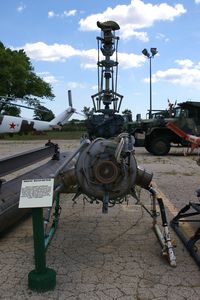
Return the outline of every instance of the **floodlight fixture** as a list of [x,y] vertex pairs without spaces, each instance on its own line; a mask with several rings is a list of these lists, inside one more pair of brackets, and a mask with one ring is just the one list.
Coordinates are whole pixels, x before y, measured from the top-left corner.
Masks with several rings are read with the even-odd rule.
[[143,55],[147,56],[149,59],[150,55],[146,48],[142,50]]
[[152,54],[152,56],[154,56],[158,53],[157,48],[151,48],[150,50]]

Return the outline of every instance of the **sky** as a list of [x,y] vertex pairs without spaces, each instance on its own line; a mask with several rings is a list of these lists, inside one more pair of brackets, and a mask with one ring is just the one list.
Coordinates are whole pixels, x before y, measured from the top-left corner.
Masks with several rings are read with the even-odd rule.
[[[31,0],[9,0],[1,2],[0,19],[0,41],[7,47],[14,49],[23,49],[30,58],[36,74],[52,85],[53,92],[55,96],[54,101],[43,101],[43,105],[52,110],[56,116],[68,107],[67,92],[71,88],[73,105],[80,113],[84,106],[92,107],[91,95],[97,93],[97,42],[96,37],[100,35],[100,30],[96,25],[97,21],[113,20],[119,24],[121,29],[115,33],[120,37],[119,44],[119,61],[118,92],[124,96],[121,109],[131,109],[134,119],[139,112],[144,118],[149,108],[150,96],[149,76],[150,72],[150,60],[141,53],[143,49],[157,48],[158,52],[151,60],[152,64],[152,109],[166,109],[168,99],[173,103],[191,100],[200,102],[200,0],[169,1],[115,0],[103,0],[99,1],[89,0]],[[30,117],[31,112],[27,110],[24,114]]]

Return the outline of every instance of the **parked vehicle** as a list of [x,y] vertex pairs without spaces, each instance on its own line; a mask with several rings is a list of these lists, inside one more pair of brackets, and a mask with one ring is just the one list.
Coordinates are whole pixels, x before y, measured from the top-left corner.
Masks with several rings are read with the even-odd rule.
[[140,115],[137,115],[136,121],[133,121],[131,125],[131,132],[134,136],[136,140],[136,145],[143,145],[147,151],[155,155],[166,155],[169,153],[170,149],[173,144],[185,146],[189,143],[183,139],[167,127],[166,126],[167,122],[172,122],[186,133],[191,135],[200,136],[200,102],[186,101],[187,102],[180,103],[176,105],[170,105],[168,109],[158,111],[154,111],[151,118],[141,119]]

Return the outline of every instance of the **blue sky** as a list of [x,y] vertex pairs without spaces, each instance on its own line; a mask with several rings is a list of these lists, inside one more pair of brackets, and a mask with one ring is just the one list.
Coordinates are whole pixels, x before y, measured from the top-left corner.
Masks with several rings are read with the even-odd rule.
[[[55,98],[53,102],[47,101],[43,103],[57,115],[67,107],[67,90],[72,89],[73,104],[80,112],[84,106],[92,106],[91,95],[97,93],[97,47],[96,36],[100,35],[100,31],[96,25],[96,21],[115,20],[120,26],[120,30],[116,33],[120,36],[119,49],[119,69],[118,92],[124,96],[122,109],[131,108],[134,118],[138,112],[144,117],[149,107],[149,60],[140,52],[145,48],[157,47],[158,53],[152,60],[152,89],[153,109],[166,109],[168,100],[181,102],[187,100],[200,101],[200,0],[171,1],[113,0],[103,0],[99,1],[89,0],[80,1],[62,0],[25,0],[21,1],[15,0],[8,0],[1,3],[0,18],[0,39],[6,47],[10,47],[14,49],[24,49],[30,58],[36,73],[52,85]],[[31,113],[27,111],[27,115]]]

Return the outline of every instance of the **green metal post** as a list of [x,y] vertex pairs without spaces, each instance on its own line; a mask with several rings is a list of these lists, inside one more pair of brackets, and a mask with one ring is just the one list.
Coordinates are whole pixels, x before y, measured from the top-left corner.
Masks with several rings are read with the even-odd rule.
[[39,292],[43,292],[54,289],[54,288],[56,284],[56,272],[52,269],[46,267],[45,245],[44,240],[44,232],[43,213],[43,209],[41,208],[33,208],[32,211],[33,233],[34,245],[35,265],[35,269],[30,272],[28,276],[28,285],[30,289],[35,290]]

